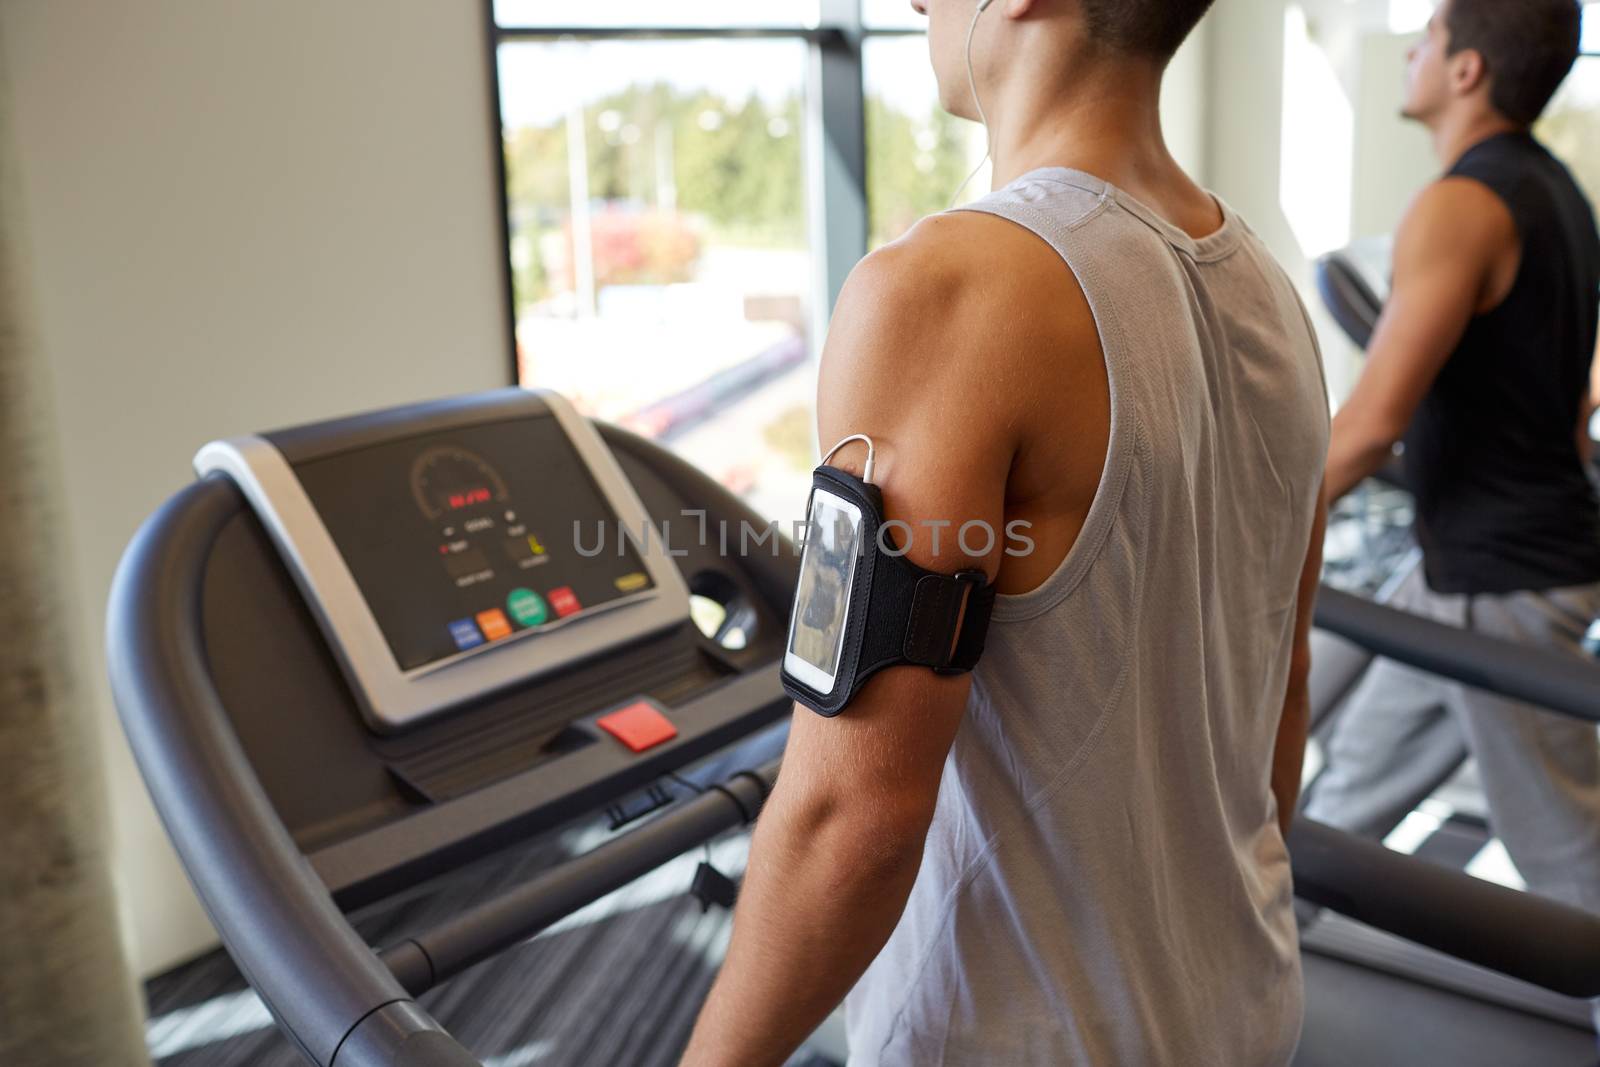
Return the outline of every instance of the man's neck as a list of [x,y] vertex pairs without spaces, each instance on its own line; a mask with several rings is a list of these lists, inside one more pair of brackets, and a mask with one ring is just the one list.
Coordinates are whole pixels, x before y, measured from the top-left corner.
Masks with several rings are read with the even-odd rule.
[[1492,112],[1475,112],[1459,117],[1446,117],[1431,129],[1434,150],[1438,159],[1447,170],[1452,167],[1473,147],[1495,136],[1507,133],[1526,132],[1526,129]]
[[998,189],[1031,170],[1052,165],[1076,168],[1125,188],[1158,179],[1178,168],[1165,143],[1160,124],[1160,76],[1158,70],[1129,72],[1125,63],[1117,69],[1103,68],[1088,72],[1058,93],[1045,92],[1025,82],[1003,88],[992,109],[993,185]]
[[1124,61],[1077,68],[1066,85],[1041,88],[1023,79],[997,93],[992,129],[995,160],[993,188],[1001,188],[1027,172],[1041,167],[1059,166],[1082,170],[1125,191],[1195,238],[1213,232],[1223,221],[1215,201],[1188,177],[1172,156],[1163,137],[1160,116],[1161,67]]

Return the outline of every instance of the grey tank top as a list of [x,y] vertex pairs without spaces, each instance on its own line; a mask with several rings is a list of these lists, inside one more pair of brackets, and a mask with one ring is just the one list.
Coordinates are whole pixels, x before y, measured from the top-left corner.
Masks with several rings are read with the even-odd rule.
[[1288,1064],[1302,1024],[1302,990],[1289,864],[1269,784],[1292,650],[1297,586],[1307,550],[1329,439],[1329,410],[1319,352],[1300,297],[1263,245],[1229,209],[1218,232],[1195,240],[1113,186],[1078,171],[1039,169],[967,207],[1016,222],[1049,243],[1074,271],[1095,317],[1110,381],[1112,430],[1101,482],[1080,538],[1054,575],[1030,594],[999,598],[965,717],[946,764],[920,872],[899,925],[847,1002],[852,1067],[1088,1065],[1226,1067]]

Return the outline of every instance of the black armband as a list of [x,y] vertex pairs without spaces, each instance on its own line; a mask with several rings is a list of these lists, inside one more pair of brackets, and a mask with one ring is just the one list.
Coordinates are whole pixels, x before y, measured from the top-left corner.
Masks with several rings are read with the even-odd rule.
[[885,523],[879,487],[833,467],[823,466],[814,471],[800,581],[791,616],[782,674],[785,690],[796,700],[828,718],[840,714],[872,674],[895,665],[921,666],[943,675],[970,672],[982,656],[996,591],[982,570],[965,570],[948,576],[915,565],[889,538],[894,523]]

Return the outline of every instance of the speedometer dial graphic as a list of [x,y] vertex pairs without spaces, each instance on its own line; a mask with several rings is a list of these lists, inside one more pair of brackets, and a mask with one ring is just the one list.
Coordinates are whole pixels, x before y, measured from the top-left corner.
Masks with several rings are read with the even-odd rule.
[[504,481],[490,464],[471,451],[456,446],[441,446],[422,453],[413,464],[411,474],[412,493],[418,508],[430,520],[505,502],[510,498]]

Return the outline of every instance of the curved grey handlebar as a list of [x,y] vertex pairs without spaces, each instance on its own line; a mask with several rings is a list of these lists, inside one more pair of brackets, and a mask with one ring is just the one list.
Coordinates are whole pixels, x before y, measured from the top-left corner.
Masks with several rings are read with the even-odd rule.
[[199,896],[242,972],[276,1017],[310,1060],[324,1067],[471,1067],[479,1063],[421,1010],[348,923],[292,839],[262,788],[210,683],[202,630],[201,582],[212,542],[245,505],[231,482],[211,478],[183,489],[144,524],[127,551],[114,580],[108,612],[109,671],[118,712],[149,791]]
[[1507,641],[1443,624],[1323,586],[1315,610],[1316,627],[1345,638],[1378,655],[1477,688],[1584,721],[1600,722],[1600,664],[1553,650],[1515,645]]

